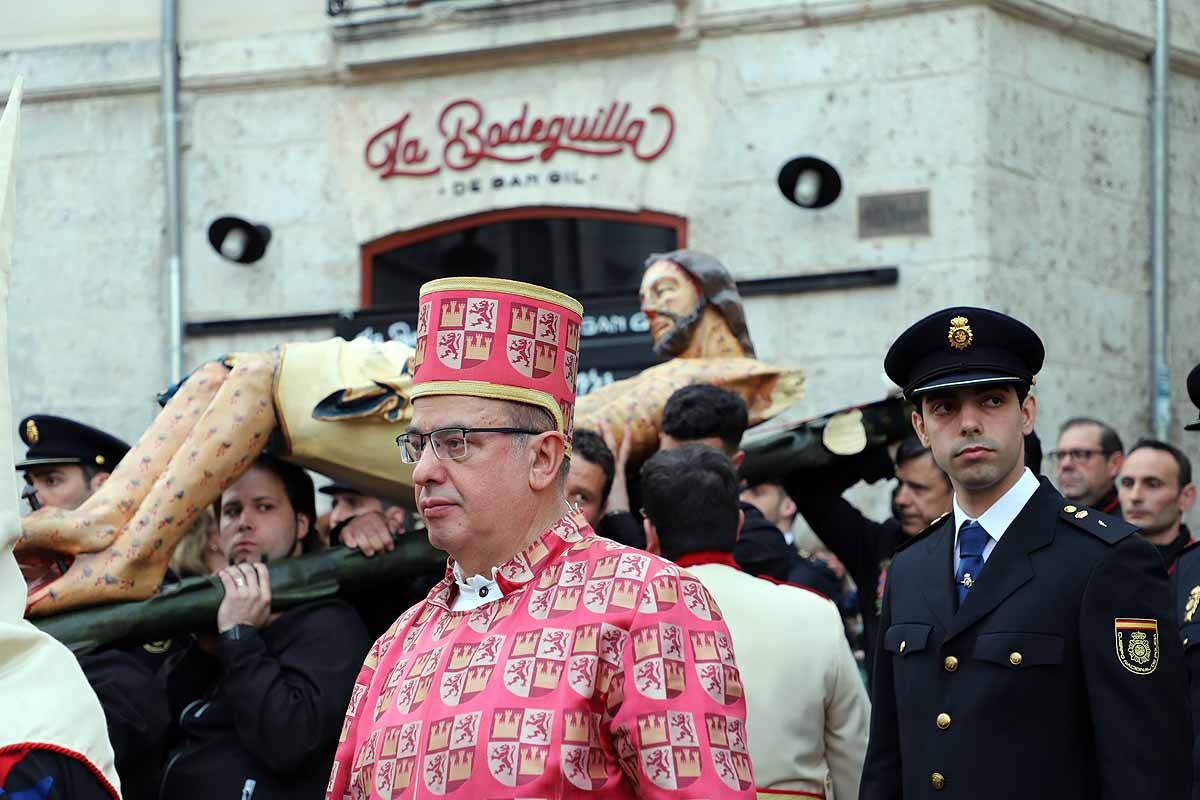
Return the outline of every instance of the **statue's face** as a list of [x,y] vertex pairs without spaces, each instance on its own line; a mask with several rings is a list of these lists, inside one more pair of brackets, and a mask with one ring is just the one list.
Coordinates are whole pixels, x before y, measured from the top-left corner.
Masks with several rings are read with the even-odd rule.
[[704,305],[704,299],[697,281],[678,265],[670,261],[660,260],[650,265],[643,278],[639,292],[641,308],[649,323],[655,351],[664,356],[676,356],[686,348]]

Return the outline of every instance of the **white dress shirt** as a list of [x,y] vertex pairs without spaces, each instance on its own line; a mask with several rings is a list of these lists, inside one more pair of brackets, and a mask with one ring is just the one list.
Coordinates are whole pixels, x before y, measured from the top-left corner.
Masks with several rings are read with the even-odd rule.
[[[1017,482],[976,520],[984,529],[989,537],[982,554],[985,563],[1003,535],[1040,486],[1039,481],[1027,466]],[[961,509],[956,496],[952,500],[955,529],[954,566],[954,574],[957,575],[960,559],[958,537],[964,523],[972,519]]]
[[451,602],[450,611],[469,611],[500,598],[502,593],[496,579],[497,569],[493,566],[490,578],[479,574],[467,578],[456,561],[452,566],[453,575],[458,591]]

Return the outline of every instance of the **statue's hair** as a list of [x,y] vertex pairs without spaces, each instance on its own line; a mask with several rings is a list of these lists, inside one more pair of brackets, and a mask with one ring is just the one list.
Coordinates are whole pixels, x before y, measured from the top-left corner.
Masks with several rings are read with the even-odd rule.
[[661,260],[676,264],[697,280],[707,302],[713,305],[725,320],[747,356],[754,357],[755,351],[749,333],[740,296],[736,283],[725,266],[713,256],[685,249],[663,253],[655,253],[648,256],[644,264],[646,270],[654,263]]

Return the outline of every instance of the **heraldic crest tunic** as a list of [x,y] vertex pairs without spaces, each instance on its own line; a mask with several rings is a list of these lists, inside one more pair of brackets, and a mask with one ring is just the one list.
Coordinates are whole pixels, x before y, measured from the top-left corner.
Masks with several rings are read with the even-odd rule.
[[569,514],[495,573],[503,597],[468,611],[450,611],[456,587],[450,571],[422,602],[407,611],[372,647],[354,688],[330,780],[327,800],[428,797],[479,798],[687,797],[694,798],[753,798],[754,783],[745,733],[745,703],[729,632],[713,599],[695,577],[662,559],[597,536],[578,513]]

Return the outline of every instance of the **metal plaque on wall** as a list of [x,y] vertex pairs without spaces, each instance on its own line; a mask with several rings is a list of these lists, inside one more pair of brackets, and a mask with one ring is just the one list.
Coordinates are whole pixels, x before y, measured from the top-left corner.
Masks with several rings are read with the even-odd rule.
[[861,195],[858,199],[858,235],[860,239],[904,235],[930,235],[929,190],[868,195]]

